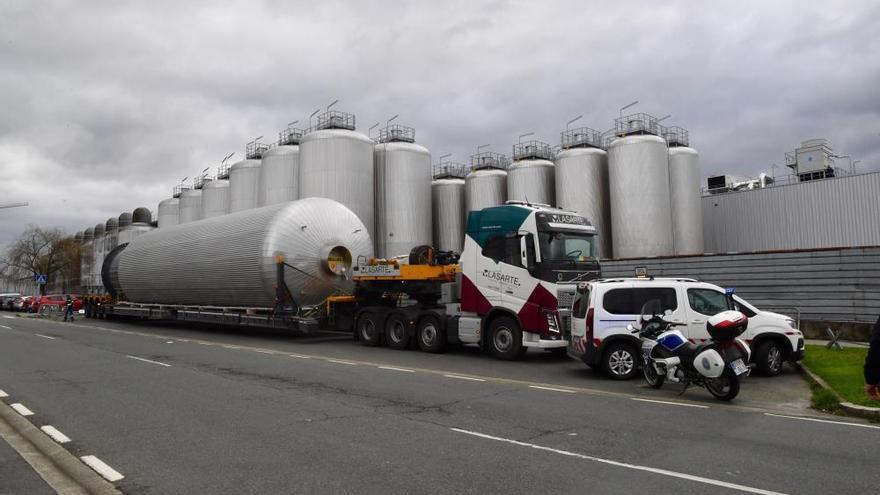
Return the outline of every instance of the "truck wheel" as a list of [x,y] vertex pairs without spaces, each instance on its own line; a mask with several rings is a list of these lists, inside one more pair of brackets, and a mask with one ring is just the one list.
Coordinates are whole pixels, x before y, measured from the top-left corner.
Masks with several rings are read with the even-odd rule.
[[602,365],[603,371],[611,378],[617,380],[627,380],[633,378],[636,374],[638,370],[638,355],[634,350],[634,346],[621,342],[610,344],[603,354]]
[[517,320],[507,316],[503,316],[494,319],[490,325],[489,330],[489,348],[492,354],[497,358],[504,360],[517,360],[522,358],[525,354],[527,349],[522,344],[522,332]]
[[422,351],[432,353],[440,353],[445,351],[447,341],[446,331],[442,328],[440,320],[438,317],[429,314],[421,317],[416,328],[416,334],[419,347]]
[[398,314],[392,314],[387,319],[385,325],[385,339],[388,346],[394,349],[403,350],[407,349],[410,340],[408,319],[404,315]]
[[756,365],[759,373],[765,376],[775,376],[781,373],[784,364],[783,351],[778,341],[772,340],[762,342],[757,348],[753,360]]
[[379,319],[377,315],[373,313],[364,313],[357,319],[357,335],[362,345],[369,346],[377,346],[380,341],[380,328],[378,324]]

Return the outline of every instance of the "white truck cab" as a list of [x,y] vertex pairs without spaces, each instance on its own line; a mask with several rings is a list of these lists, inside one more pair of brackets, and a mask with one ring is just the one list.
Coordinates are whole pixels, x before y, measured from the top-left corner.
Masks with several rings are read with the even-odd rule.
[[687,324],[680,330],[694,343],[706,342],[710,338],[705,326],[708,318],[722,311],[735,308],[749,316],[749,328],[742,337],[752,348],[752,362],[760,373],[770,376],[780,374],[784,361],[797,361],[803,357],[804,340],[793,319],[783,315],[761,311],[738,296],[733,297],[734,308],[721,287],[691,279],[677,278],[623,278],[592,281],[580,284],[572,305],[571,332],[568,355],[592,367],[600,367],[610,378],[627,380],[636,374],[641,364],[639,339],[627,330],[627,325],[635,321],[642,306],[647,300],[660,299],[663,310],[672,312],[667,318],[673,322]]

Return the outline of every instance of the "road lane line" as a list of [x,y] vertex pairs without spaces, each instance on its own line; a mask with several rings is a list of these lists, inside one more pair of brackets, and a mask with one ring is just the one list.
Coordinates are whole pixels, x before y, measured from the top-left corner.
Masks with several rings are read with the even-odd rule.
[[297,358],[302,359],[311,359],[311,356],[304,355],[298,354],[288,354],[289,357]]
[[1,389],[0,390],[0,398],[5,398],[10,396],[6,393],[6,392]]
[[692,404],[678,402],[666,401],[648,399],[640,398],[633,397],[632,400],[644,402],[673,405],[688,407],[706,409],[710,407],[706,405]]
[[54,337],[42,334],[34,334],[37,336],[48,339],[53,340],[57,339]]
[[3,315],[3,318],[10,319],[14,319],[17,317],[7,315]]
[[416,372],[415,371],[410,369],[401,368],[389,366],[378,366],[379,369],[382,369],[396,371],[412,373]]
[[485,382],[486,380],[481,378],[477,378],[466,376],[451,374],[443,374],[444,377],[457,379],[475,381],[481,382]]
[[113,482],[120,480],[124,478],[122,474],[115,470],[95,456],[91,455],[80,457],[81,460],[108,481]]
[[533,385],[530,385],[529,388],[543,390],[560,392],[567,393],[575,393],[575,391],[573,390],[550,387]]
[[10,405],[10,407],[23,416],[31,416],[35,414],[29,409],[21,403],[15,403]]
[[158,365],[165,367],[171,367],[171,365],[169,364],[151,360],[135,356],[130,355],[126,355],[126,357],[140,361],[153,364]]
[[782,415],[770,413],[764,413],[764,415],[772,417],[792,419],[815,422],[846,426],[850,426],[874,429],[880,429],[880,426],[856,423],[838,421],[796,416]]
[[41,426],[41,430],[52,438],[52,439],[61,444],[70,442],[72,440],[54,427],[50,425]]
[[332,362],[333,363],[349,365],[356,366],[359,364],[357,363],[349,361],[348,361],[333,359],[327,359],[328,362]]
[[271,354],[269,355],[277,354],[275,353],[277,352],[263,349],[255,349],[255,352],[266,354]]
[[3,328],[9,330],[14,330],[11,327],[3,325],[0,325],[0,328]]
[[751,487],[747,486],[664,469],[621,462],[578,453],[495,436],[457,428],[449,428],[453,431],[485,439],[502,442],[557,454],[634,470],[647,472],[730,489],[761,495],[784,495],[783,493]]

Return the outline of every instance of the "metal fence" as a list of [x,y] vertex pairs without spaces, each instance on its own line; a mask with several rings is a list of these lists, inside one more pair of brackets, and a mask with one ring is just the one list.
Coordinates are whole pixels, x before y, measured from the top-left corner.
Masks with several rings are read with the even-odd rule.
[[820,321],[874,323],[880,313],[880,247],[866,247],[795,251],[616,260],[603,260],[602,269],[604,277],[633,277],[636,267],[647,267],[649,275],[660,277],[688,277],[726,287],[735,287],[737,294],[762,309],[773,310],[808,321]]

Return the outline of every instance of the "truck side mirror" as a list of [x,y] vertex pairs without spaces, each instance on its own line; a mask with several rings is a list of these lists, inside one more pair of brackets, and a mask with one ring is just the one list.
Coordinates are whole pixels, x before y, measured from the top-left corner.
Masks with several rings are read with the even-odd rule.
[[520,242],[521,260],[523,267],[530,271],[534,270],[536,262],[534,239],[534,235],[530,233],[520,236]]

